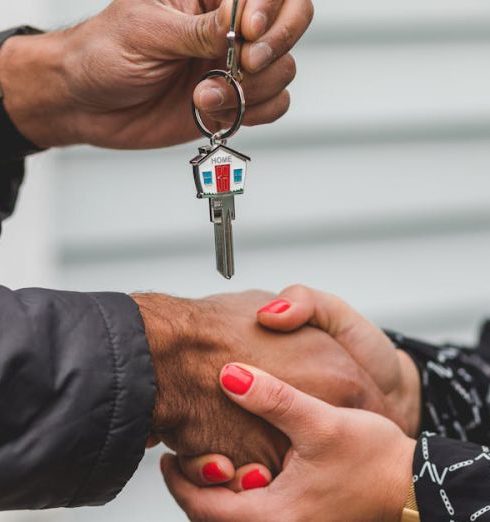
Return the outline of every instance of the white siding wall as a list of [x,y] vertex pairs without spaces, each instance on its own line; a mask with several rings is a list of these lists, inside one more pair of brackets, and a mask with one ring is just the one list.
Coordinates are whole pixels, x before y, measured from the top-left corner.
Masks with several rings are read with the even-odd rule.
[[[299,67],[290,116],[273,126],[243,131],[231,144],[253,158],[246,195],[238,198],[236,231],[237,277],[229,284],[213,272],[212,230],[205,203],[195,200],[189,159],[195,155],[196,145],[148,153],[109,152],[83,148],[51,153],[33,160],[18,214],[9,224],[0,247],[2,282],[13,286],[39,284],[75,289],[153,289],[191,296],[258,286],[275,290],[293,282],[302,282],[341,294],[383,325],[438,339],[451,337],[471,341],[480,321],[490,309],[490,4],[483,0],[414,0],[402,3],[389,0],[318,0],[315,26],[296,53]],[[137,476],[118,501],[104,509],[45,515],[66,520],[135,520],[135,509],[144,509],[138,520],[185,520],[162,495],[154,454],[146,459]],[[17,22],[64,24],[96,11],[107,2],[85,1],[82,5],[64,0],[19,1],[7,8],[9,19],[2,18],[2,26]],[[29,515],[14,514],[13,520],[20,521]]]

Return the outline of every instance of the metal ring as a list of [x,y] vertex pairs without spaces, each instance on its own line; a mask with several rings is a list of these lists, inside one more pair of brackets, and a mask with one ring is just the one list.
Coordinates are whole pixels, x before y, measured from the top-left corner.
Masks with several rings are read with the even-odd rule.
[[222,130],[215,133],[211,132],[206,126],[202,118],[200,113],[193,100],[192,104],[194,120],[197,126],[204,135],[212,140],[224,141],[235,135],[242,125],[246,107],[245,95],[242,87],[236,78],[235,79],[231,73],[223,70],[212,70],[202,77],[201,82],[208,79],[220,77],[226,79],[227,81],[233,88],[237,97],[238,105],[238,110],[236,118],[231,127],[227,130]]

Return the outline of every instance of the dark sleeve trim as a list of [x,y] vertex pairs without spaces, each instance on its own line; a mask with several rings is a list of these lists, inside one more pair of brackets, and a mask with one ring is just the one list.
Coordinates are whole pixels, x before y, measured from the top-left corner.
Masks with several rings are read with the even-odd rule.
[[[42,150],[24,136],[16,127],[5,108],[3,94],[0,84],[0,158],[4,161],[21,160],[27,156],[42,151]],[[0,47],[10,38],[14,36],[25,36],[39,34],[43,32],[39,30],[28,26],[20,26],[6,31],[0,32]]]

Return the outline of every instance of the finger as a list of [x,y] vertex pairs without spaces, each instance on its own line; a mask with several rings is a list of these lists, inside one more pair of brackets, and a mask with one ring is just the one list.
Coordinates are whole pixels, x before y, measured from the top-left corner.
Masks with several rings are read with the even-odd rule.
[[333,422],[336,418],[336,409],[329,405],[298,390],[270,375],[250,366],[235,363],[225,366],[222,370],[220,376],[221,387],[229,398],[248,411],[264,419],[277,428],[289,437],[294,446],[312,447],[316,440],[310,436],[312,432],[323,431],[326,422]]
[[285,0],[247,0],[242,17],[241,29],[241,33],[244,38],[249,41],[255,41],[266,33],[272,26]]
[[387,367],[388,362],[397,363],[396,359],[385,355],[394,350],[394,345],[382,331],[341,299],[334,295],[321,292],[299,285],[295,285],[284,290],[279,296],[278,300],[289,304],[289,308],[281,307],[273,302],[268,304],[258,312],[258,320],[263,326],[280,331],[293,331],[307,323],[320,328],[337,340],[352,357],[371,377],[383,392],[390,391],[393,386],[393,376],[397,375],[396,368]]
[[[226,36],[229,31],[233,0],[224,0],[216,9],[197,15],[190,13],[185,13],[176,9],[161,9],[157,11],[160,17],[159,22],[166,36],[165,45],[165,53],[171,51],[178,56],[195,58],[212,59],[220,58],[226,54],[228,44]],[[239,11],[236,23],[240,24],[244,6],[243,2],[239,2]]]
[[201,486],[208,486],[229,483],[235,476],[235,470],[233,464],[227,457],[220,455],[208,455],[194,458],[179,458],[179,463],[182,471],[187,478],[196,485]]
[[272,482],[272,476],[269,470],[265,466],[258,464],[249,464],[238,469],[234,478],[228,486],[231,490],[237,492],[237,493],[250,490],[265,488]]
[[195,519],[202,520],[212,520],[216,522],[238,522],[243,519],[241,515],[245,512],[245,507],[250,511],[251,506],[245,506],[245,499],[236,494],[228,489],[222,487],[206,488],[201,488],[193,484],[185,478],[181,470],[176,457],[169,455],[164,455],[161,460],[161,470],[166,484],[170,492],[180,506],[186,513],[190,515],[191,520]]
[[[243,125],[248,126],[252,126],[272,123],[276,121],[287,113],[290,106],[291,100],[289,92],[286,89],[273,99],[260,104],[248,108],[243,119]],[[231,126],[236,116],[236,111],[226,111],[221,113],[215,113],[212,118],[223,127]]]
[[247,43],[242,47],[241,60],[243,69],[249,72],[257,72],[263,69],[280,57],[288,53],[305,32],[312,20],[314,11],[312,0],[284,0],[282,8],[273,25],[257,42]]
[[[279,94],[294,80],[296,73],[296,66],[294,58],[289,54],[284,56],[262,72],[254,75],[246,74],[242,83],[247,106],[258,105],[275,97]],[[217,111],[236,110],[238,102],[235,90],[223,80],[211,79],[201,82],[196,88],[194,94],[194,102],[201,111],[212,114]]]
[[307,324],[318,326],[318,321],[316,317],[317,305],[318,297],[315,291],[307,287],[300,285],[296,285],[286,289],[275,299],[271,301],[257,311],[257,316],[258,320],[261,325],[277,331],[287,332],[291,332],[296,330]]

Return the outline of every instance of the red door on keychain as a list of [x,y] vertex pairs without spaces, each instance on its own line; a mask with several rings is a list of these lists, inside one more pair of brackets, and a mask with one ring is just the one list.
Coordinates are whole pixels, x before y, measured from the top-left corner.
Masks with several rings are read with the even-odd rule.
[[225,193],[230,191],[231,165],[224,165],[216,166],[215,169],[216,177],[216,181],[218,193]]

